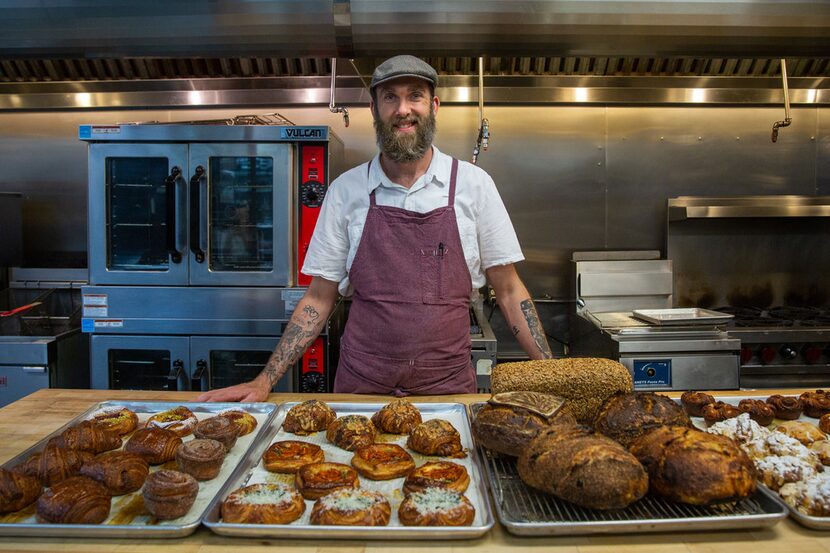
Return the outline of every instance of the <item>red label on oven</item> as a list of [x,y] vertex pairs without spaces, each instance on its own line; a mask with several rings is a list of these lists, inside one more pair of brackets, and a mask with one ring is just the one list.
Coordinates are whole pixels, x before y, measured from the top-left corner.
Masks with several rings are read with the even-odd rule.
[[298,255],[298,285],[303,286],[310,285],[311,277],[300,272],[302,267],[319,214],[322,202],[328,187],[326,171],[326,147],[322,145],[299,145],[300,151],[301,167],[299,183],[299,204]]
[[324,371],[324,340],[322,337],[318,337],[306,351],[301,360],[301,375],[312,372],[323,373]]

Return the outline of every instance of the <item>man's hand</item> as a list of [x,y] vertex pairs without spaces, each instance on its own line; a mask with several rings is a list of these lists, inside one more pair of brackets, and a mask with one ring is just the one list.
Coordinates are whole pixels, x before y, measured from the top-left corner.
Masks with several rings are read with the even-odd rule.
[[211,390],[202,394],[196,398],[196,402],[261,402],[266,400],[270,390],[256,378],[255,380],[236,385],[230,387]]

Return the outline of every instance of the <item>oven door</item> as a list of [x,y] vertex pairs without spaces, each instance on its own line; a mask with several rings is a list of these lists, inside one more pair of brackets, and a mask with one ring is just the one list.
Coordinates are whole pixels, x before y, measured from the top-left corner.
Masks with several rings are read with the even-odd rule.
[[176,144],[91,144],[89,156],[89,254],[90,284],[186,284],[188,273],[186,254],[187,240],[187,189],[185,179],[187,172],[187,146]]
[[93,389],[182,391],[189,390],[189,337],[148,336],[92,335],[91,340],[91,383]]
[[[280,337],[243,337],[193,336],[191,340],[190,356],[192,360],[191,376],[193,389],[207,390],[235,385],[255,378],[264,368]],[[283,376],[272,391],[277,392],[294,392],[296,368],[292,367],[287,374]]]
[[293,232],[292,144],[201,144],[197,143],[190,146],[190,283],[201,285],[253,285],[292,286]]

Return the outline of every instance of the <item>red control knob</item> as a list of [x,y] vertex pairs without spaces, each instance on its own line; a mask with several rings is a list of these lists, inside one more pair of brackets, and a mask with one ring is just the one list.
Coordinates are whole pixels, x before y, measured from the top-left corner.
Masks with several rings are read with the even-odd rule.
[[767,364],[771,363],[776,357],[777,352],[774,347],[768,346],[763,346],[760,351],[760,356],[762,363]]
[[813,345],[807,345],[803,350],[803,355],[806,363],[811,364],[818,363],[822,355],[822,351],[820,347]]
[[750,362],[753,356],[753,350],[748,346],[742,346],[740,353],[740,364],[744,365]]

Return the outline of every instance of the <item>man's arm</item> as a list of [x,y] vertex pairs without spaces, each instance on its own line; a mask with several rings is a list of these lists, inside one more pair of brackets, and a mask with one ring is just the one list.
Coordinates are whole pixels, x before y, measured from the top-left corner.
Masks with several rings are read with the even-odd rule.
[[276,383],[292,365],[297,362],[309,346],[320,334],[338,298],[338,283],[314,276],[308,289],[297,305],[286,327],[285,331],[265,367],[254,380],[237,385],[209,391],[200,395],[195,401],[236,401],[251,402],[264,401]]
[[531,359],[542,359],[553,358],[547,339],[534,305],[526,288],[519,277],[513,264],[490,267],[485,271],[488,282],[494,289],[499,306],[512,332],[524,350]]

